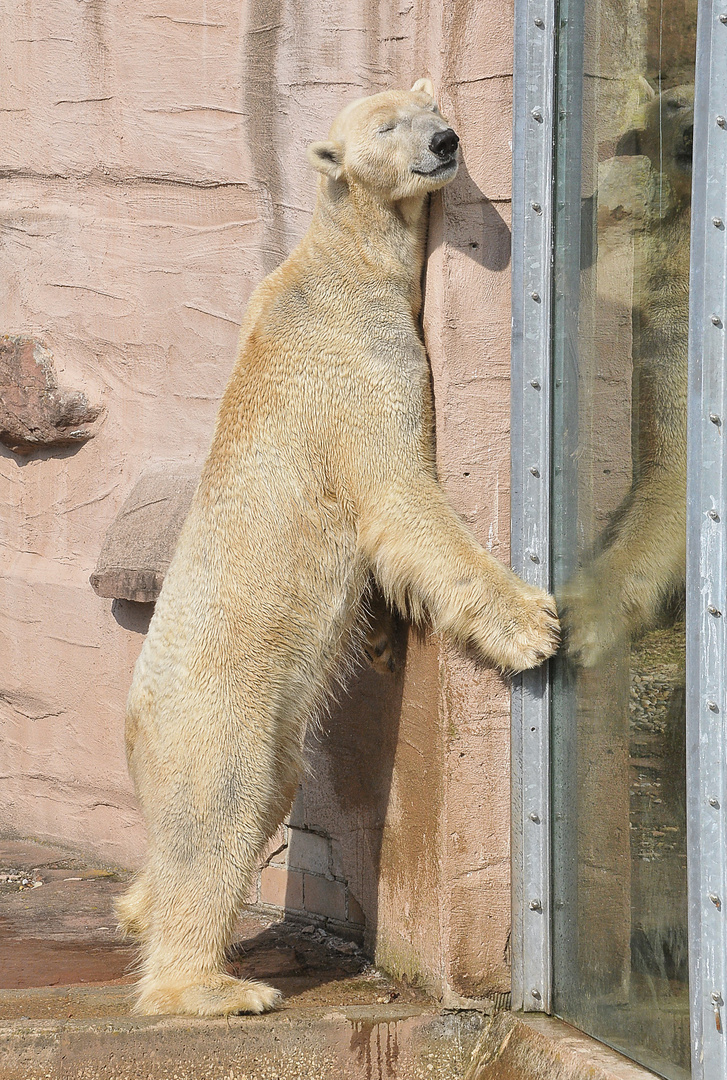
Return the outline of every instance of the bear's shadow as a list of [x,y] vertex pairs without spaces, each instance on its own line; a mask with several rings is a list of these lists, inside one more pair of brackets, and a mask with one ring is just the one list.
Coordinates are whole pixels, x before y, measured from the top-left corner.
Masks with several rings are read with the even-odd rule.
[[[461,160],[456,179],[436,197],[432,207],[435,227],[430,230],[430,248],[445,238],[447,245],[461,252],[484,268],[494,272],[502,272],[508,268],[511,258],[511,230],[493,203],[478,186],[470,175],[465,162]],[[446,223],[446,233],[441,229],[442,215],[442,200],[444,204],[444,219]]]
[[[285,917],[293,929],[300,926],[302,917],[316,925],[324,925],[330,934],[364,938],[364,954],[372,955],[377,935],[378,892],[383,834],[388,811],[403,699],[404,677],[410,629],[406,622],[396,619],[393,646],[396,674],[380,674],[366,663],[351,677],[345,690],[340,690],[321,726],[310,730],[306,742],[307,768],[290,815],[291,830],[288,835],[288,866],[299,871],[290,877],[284,905]],[[300,909],[300,875],[306,876],[306,831],[330,837],[332,872],[318,885],[325,891],[328,882],[336,890],[336,880],[346,883],[348,926],[326,921],[324,912],[317,913],[306,904],[304,913]],[[320,973],[320,983],[341,977],[323,967]],[[360,925],[361,908],[366,916],[365,928]],[[252,943],[246,941],[235,946],[247,950]]]

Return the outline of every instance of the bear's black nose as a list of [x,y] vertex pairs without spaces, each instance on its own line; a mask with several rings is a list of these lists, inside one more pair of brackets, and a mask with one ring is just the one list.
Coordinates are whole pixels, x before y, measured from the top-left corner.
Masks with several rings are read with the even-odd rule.
[[449,128],[442,131],[439,131],[434,134],[429,145],[429,149],[438,156],[445,158],[451,156],[457,148],[459,143],[459,138],[453,129]]

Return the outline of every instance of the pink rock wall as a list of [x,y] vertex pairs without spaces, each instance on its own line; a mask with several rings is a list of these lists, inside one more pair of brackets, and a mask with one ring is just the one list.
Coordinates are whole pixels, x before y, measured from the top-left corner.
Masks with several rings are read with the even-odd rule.
[[[306,142],[324,135],[336,110],[354,97],[430,75],[461,141],[465,165],[455,183],[433,202],[424,322],[435,384],[439,469],[453,502],[485,544],[507,562],[509,512],[509,238],[512,36],[510,6],[416,0],[382,5],[367,2],[184,0],[23,0],[5,6],[0,61],[6,74],[0,115],[1,333],[38,337],[53,354],[59,380],[104,408],[102,428],[85,446],[20,457],[0,447],[0,656],[0,826],[92,850],[111,862],[135,866],[143,849],[143,829],[128,780],[123,752],[123,704],[150,611],[97,597],[87,582],[107,530],[143,469],[161,461],[196,462],[205,455],[219,398],[231,368],[242,310],[254,285],[291,250],[309,222],[316,184],[303,159]],[[433,640],[415,641],[402,630],[405,673],[398,680],[363,672],[310,746],[311,770],[294,811],[294,825],[329,838],[337,873],[365,917],[367,937],[382,963],[443,993],[479,995],[508,986],[509,872],[509,700],[503,681]]]

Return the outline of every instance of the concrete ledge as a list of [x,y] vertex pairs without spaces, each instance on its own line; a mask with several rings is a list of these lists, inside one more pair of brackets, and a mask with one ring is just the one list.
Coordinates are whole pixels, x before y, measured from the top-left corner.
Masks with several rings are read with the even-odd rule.
[[504,1012],[497,1015],[481,1036],[475,1048],[465,1080],[654,1080],[655,1074],[559,1020],[537,1014],[516,1014]]
[[80,1021],[0,1021],[0,1077],[5,1080],[218,1080],[359,1080],[363,1077],[380,1080],[460,1080],[486,1018],[470,1013],[440,1015],[433,1007],[385,1005],[316,1009],[289,1009],[259,1017],[231,1017],[229,1022],[178,1018],[114,1018]]

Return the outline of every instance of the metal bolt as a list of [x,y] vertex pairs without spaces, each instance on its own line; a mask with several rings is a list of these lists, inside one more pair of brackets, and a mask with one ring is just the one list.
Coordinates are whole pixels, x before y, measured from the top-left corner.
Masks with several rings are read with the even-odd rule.
[[714,413],[709,413],[709,419],[712,423],[716,425],[720,425],[721,421],[720,416]]
[[529,557],[531,561],[535,564],[539,564],[540,563],[540,559],[538,555],[534,553],[530,553]]
[[719,20],[722,24],[727,25],[727,14],[724,13],[719,16]]
[[531,299],[536,302],[540,302],[541,296],[540,298],[540,294],[536,291],[532,291],[534,292],[531,292]]
[[720,617],[722,612],[713,605],[708,605],[708,611],[712,616],[716,617]]
[[716,314],[712,314],[711,319],[712,324],[717,327],[722,327],[722,321],[719,316],[715,313]]
[[718,991],[713,991],[710,995],[710,999],[712,1003],[718,1005],[722,1005],[723,1003],[722,995]]
[[539,17],[535,17],[534,22],[535,26],[539,28],[544,28],[545,24],[543,19]]
[[716,702],[711,700],[707,700],[707,706],[709,710],[715,713],[719,713],[719,708]]
[[540,1000],[541,996],[541,994],[539,990],[535,988],[531,989],[531,995],[534,999],[539,1000]]
[[720,807],[719,799],[713,796],[708,799],[709,805],[716,809]]
[[716,118],[716,122],[719,127],[723,128],[727,127],[727,120],[724,116],[718,115]]
[[531,812],[529,815],[529,819],[534,823],[538,824],[540,823],[540,819],[539,815],[535,812]]
[[723,228],[724,224],[723,220],[716,216],[712,218],[712,224],[717,228]]
[[707,512],[709,518],[716,522],[720,522],[720,517],[717,511],[711,510]]
[[533,211],[537,214],[542,214],[542,205],[536,202],[534,202],[531,204]]
[[534,120],[538,122],[543,122],[543,114],[540,108],[535,108],[531,111],[531,115]]
[[540,899],[533,899],[529,902],[529,906],[531,910],[538,912],[542,911],[542,907]]
[[536,478],[540,478],[540,473],[538,469],[535,467],[531,467],[529,470],[532,475]]
[[538,390],[541,388],[541,384],[538,379],[533,379],[530,381],[530,385],[533,389]]
[[717,895],[713,893],[709,893],[708,896],[709,900],[719,909],[721,908],[721,898]]

